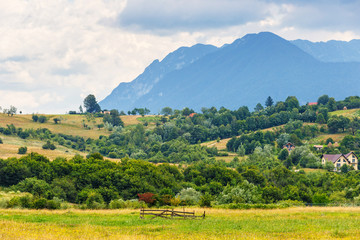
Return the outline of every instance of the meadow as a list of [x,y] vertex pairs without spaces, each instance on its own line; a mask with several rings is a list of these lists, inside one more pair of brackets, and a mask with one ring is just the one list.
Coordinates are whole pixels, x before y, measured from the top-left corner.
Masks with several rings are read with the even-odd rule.
[[139,219],[139,210],[59,210],[53,211],[37,210],[0,210],[0,239],[7,239],[359,239],[360,231],[358,227],[360,223],[360,208],[334,207],[299,207],[285,209],[263,210],[240,210],[206,209],[195,208],[191,209],[200,214],[206,211],[206,219],[199,220]]

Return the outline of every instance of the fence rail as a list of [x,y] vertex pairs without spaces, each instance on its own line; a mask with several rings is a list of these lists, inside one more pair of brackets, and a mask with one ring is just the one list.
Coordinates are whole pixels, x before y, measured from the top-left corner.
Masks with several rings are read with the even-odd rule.
[[142,208],[141,210],[140,208],[140,218],[145,219],[147,215],[148,217],[149,215],[149,219],[153,219],[157,217],[172,219],[200,219],[200,218],[204,219],[205,217],[205,212],[201,215],[195,215],[195,211],[191,212],[183,210],[184,211],[176,211],[173,209],[162,209],[164,210],[156,209],[146,209]]

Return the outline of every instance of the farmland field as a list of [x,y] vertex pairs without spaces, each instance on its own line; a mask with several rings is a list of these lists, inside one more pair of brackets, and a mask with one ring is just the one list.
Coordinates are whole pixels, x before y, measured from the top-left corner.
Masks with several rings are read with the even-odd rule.
[[[140,220],[139,215],[139,210],[58,210],[54,211],[34,210],[0,210],[0,239],[7,239],[358,239],[360,235],[360,208],[329,207],[325,208],[313,207],[300,207],[296,208],[269,210],[237,210],[205,209],[207,216],[204,220],[172,220],[166,219]],[[200,215],[204,209],[191,209]]]

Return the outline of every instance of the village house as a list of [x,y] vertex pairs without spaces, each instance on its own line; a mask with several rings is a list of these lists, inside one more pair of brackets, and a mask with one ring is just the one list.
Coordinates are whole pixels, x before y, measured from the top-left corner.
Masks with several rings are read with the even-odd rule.
[[313,145],[314,148],[318,151],[319,151],[323,149],[323,145]]
[[334,171],[338,171],[344,165],[352,166],[355,170],[358,170],[358,157],[352,152],[349,153],[344,155],[345,154],[326,154],[322,155],[322,161],[321,159],[323,166],[328,161],[334,164]]
[[283,146],[283,150],[285,147],[289,152],[295,148],[295,145],[289,142]]

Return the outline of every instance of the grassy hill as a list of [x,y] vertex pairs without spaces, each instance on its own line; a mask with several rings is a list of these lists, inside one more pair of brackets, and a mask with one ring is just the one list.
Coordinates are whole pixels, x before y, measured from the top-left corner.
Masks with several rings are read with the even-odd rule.
[[[6,114],[0,113],[0,127],[5,127],[8,125],[13,124],[16,128],[31,129],[47,128],[53,133],[60,133],[68,135],[79,136],[86,139],[89,138],[97,139],[101,134],[106,136],[112,134],[104,128],[98,129],[96,125],[102,123],[102,118],[89,118],[84,115],[71,115],[67,114],[57,115],[52,115],[38,114],[45,116],[49,120],[45,123],[33,122],[31,114],[9,116]],[[27,153],[34,152],[47,156],[51,161],[57,157],[63,157],[70,158],[77,154],[85,156],[87,153],[82,152],[69,148],[60,145],[56,145],[56,149],[52,151],[42,149],[42,145],[47,141],[43,141],[35,139],[22,139],[16,136],[6,136],[0,133],[0,137],[3,141],[3,144],[0,144],[0,158],[19,157],[18,151],[19,147],[27,146],[28,150]],[[140,123],[139,119],[142,116],[120,116],[126,126],[129,126]],[[56,117],[62,121],[57,124],[52,120]],[[87,128],[84,127],[84,122],[89,127]]]
[[358,108],[354,109],[344,110],[340,110],[332,112],[329,113],[330,116],[342,116],[350,118],[356,117],[360,117],[360,109]]

